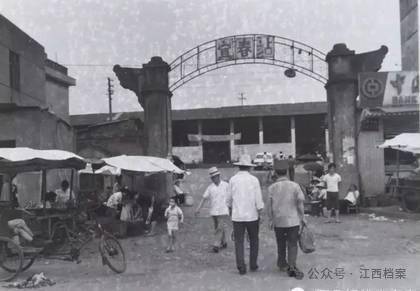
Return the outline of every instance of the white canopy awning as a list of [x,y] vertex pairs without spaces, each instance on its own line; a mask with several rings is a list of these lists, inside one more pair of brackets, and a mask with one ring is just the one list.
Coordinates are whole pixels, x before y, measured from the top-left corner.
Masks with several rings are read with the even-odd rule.
[[80,174],[99,174],[112,176],[116,176],[121,175],[121,169],[108,165],[106,165],[95,171],[93,169],[91,164],[87,164],[86,168],[79,171]]
[[106,164],[119,169],[128,171],[139,172],[151,173],[164,172],[170,172],[180,174],[184,173],[184,171],[180,169],[167,159],[155,157],[147,156],[132,156],[123,155],[115,157],[107,158],[102,159]]
[[377,147],[381,148],[391,148],[397,150],[408,152],[411,152],[415,154],[420,154],[420,133],[403,133],[399,135],[398,135],[391,139],[387,140],[382,144]]
[[24,147],[18,147],[16,148],[0,148],[0,171],[11,171],[15,172],[36,171],[44,169],[63,168],[68,168],[81,169],[85,167],[86,163],[83,158],[71,152],[60,150],[41,150]]

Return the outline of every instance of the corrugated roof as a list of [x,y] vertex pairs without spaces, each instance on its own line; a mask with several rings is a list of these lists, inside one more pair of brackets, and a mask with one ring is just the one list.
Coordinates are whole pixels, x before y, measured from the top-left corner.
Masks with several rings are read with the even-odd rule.
[[[173,120],[186,120],[209,119],[235,118],[242,117],[271,116],[286,116],[295,115],[318,114],[327,114],[327,102],[308,102],[306,103],[272,104],[256,105],[237,106],[213,108],[206,108],[179,110],[172,110],[172,116]],[[70,116],[71,124],[74,126],[83,126],[106,122],[108,121],[108,113],[99,113],[97,114],[74,115]],[[130,119],[139,119],[143,120],[144,116],[143,112],[122,112],[113,114],[113,120]]]

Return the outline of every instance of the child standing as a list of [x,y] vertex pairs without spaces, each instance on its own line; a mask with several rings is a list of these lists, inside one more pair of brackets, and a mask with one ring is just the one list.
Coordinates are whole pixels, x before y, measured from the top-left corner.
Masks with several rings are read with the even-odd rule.
[[175,198],[170,198],[169,203],[169,207],[166,209],[165,214],[166,219],[167,217],[168,237],[168,246],[166,250],[166,252],[173,252],[174,250],[175,242],[176,238],[175,235],[179,228],[179,223],[183,223],[184,218],[182,210],[176,205]]

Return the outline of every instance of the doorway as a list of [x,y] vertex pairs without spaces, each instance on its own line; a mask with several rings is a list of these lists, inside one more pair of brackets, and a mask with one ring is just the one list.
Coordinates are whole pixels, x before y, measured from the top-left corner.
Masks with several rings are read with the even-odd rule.
[[226,163],[231,160],[230,150],[230,146],[229,141],[224,141],[222,142],[204,142],[203,145],[203,162],[207,164],[217,164]]

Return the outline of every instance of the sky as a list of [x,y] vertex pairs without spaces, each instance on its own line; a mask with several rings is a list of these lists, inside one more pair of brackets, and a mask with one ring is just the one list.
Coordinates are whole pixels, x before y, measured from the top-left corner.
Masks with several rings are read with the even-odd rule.
[[[382,45],[388,46],[389,50],[382,67],[382,71],[401,70],[401,59],[398,0],[228,0],[75,0],[0,0],[0,13],[44,46],[49,58],[69,67],[69,74],[76,79],[77,85],[70,89],[70,114],[108,112],[107,77],[113,77],[115,85],[113,103],[113,112],[142,110],[134,93],[121,87],[112,70],[114,64],[139,68],[153,56],[160,56],[169,63],[184,52],[204,42],[230,35],[252,33],[272,34],[300,41],[328,54],[335,43],[346,43],[348,47],[358,53],[377,49]],[[219,69],[201,76],[187,83],[173,92],[172,108],[179,109],[241,105],[240,92],[245,98],[244,105],[326,101],[326,93],[322,84],[299,73],[296,78],[290,79],[285,77],[281,68],[267,65],[244,65]]]

